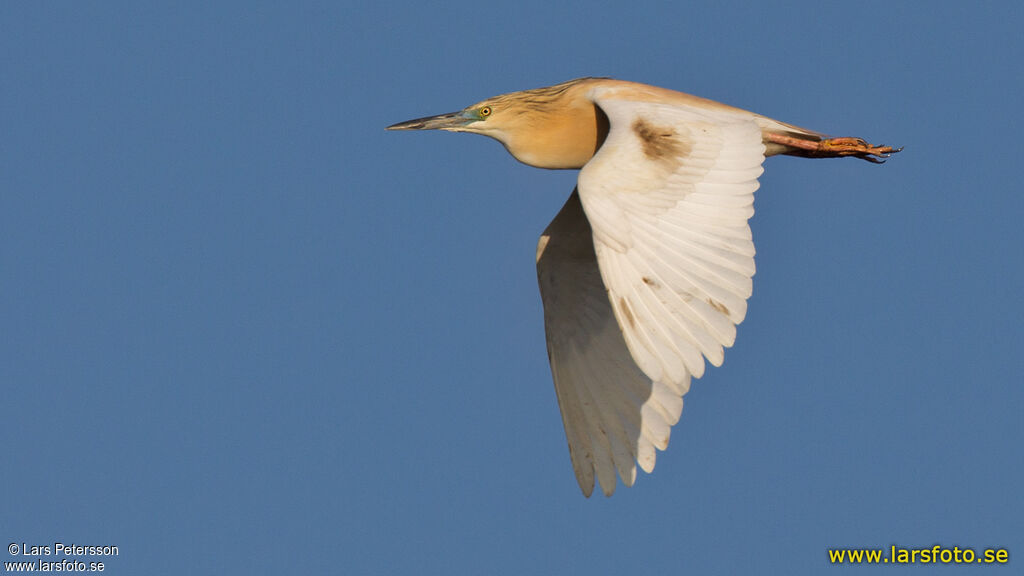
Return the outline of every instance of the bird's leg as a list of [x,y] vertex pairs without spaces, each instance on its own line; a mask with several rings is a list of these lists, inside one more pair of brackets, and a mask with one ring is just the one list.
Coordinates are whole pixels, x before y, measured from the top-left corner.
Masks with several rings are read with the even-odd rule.
[[813,158],[824,158],[854,156],[875,163],[883,163],[890,155],[901,151],[903,147],[895,148],[888,146],[874,146],[862,139],[853,137],[847,137],[827,138],[819,140],[811,140],[778,133],[768,133],[764,136],[766,141],[784,146],[787,150],[784,154]]

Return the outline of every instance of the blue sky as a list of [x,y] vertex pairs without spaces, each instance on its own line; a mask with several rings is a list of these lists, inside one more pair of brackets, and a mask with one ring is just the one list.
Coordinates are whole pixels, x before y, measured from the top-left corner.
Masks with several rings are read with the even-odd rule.
[[[0,437],[5,447],[0,533],[5,543],[118,545],[108,574],[450,574],[643,573],[658,574],[826,574],[828,548],[948,547],[1007,548],[1013,565],[1024,550],[1022,336],[1024,277],[1021,112],[1021,3],[768,3],[556,4],[527,1],[510,5],[471,3],[193,3],[157,6],[134,3],[4,3],[0,8],[0,158]],[[574,186],[575,173],[537,170],[518,164],[495,142],[476,136],[385,132],[392,122],[455,110],[486,97],[590,75],[628,79],[694,93],[819,131],[907,147],[884,167],[852,160],[768,159],[752,222],[758,265],[749,312],[723,365],[696,382],[655,472],[609,498],[582,498],[573,476],[547,363],[534,264],[536,239]],[[995,567],[931,566],[928,573],[1006,572]],[[844,569],[874,575],[914,571],[891,565]]]

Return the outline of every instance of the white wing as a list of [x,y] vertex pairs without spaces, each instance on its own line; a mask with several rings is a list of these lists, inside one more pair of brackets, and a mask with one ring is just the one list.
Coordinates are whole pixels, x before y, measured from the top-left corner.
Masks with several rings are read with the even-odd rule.
[[590,496],[594,486],[595,471],[604,494],[611,495],[616,485],[615,470],[629,487],[636,478],[636,461],[648,473],[654,468],[656,448],[664,450],[667,446],[671,426],[678,421],[683,404],[682,399],[664,385],[652,383],[633,362],[614,317],[597,264],[590,227],[583,212],[578,195],[575,191],[541,237],[537,255],[538,279],[544,306],[548,349],[556,391],[577,480],[585,495]]
[[[598,86],[590,96],[609,118],[610,132],[597,154],[580,172],[577,190],[592,232],[594,255],[580,258],[573,268],[564,254],[539,267],[551,363],[574,466],[580,486],[588,496],[595,472],[606,496],[611,494],[615,487],[614,468],[627,486],[635,479],[634,457],[648,473],[654,467],[655,453],[650,447],[666,448],[670,426],[677,421],[691,378],[703,375],[705,358],[717,366],[735,339],[735,326],[744,318],[754,272],[754,249],[747,220],[753,215],[753,197],[765,152],[760,129],[752,113],[654,101]],[[572,198],[549,228],[553,242],[563,218],[585,234],[586,228],[565,215]],[[592,265],[595,255],[603,285],[599,284]],[[607,318],[611,310],[619,330]],[[632,367],[623,346],[636,364]]]

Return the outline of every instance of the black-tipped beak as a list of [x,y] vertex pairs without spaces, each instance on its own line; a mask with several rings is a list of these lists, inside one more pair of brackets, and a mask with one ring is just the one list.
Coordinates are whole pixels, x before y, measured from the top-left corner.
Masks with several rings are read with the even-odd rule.
[[464,113],[460,111],[451,113],[416,119],[398,123],[387,127],[388,130],[426,130],[435,129],[448,130],[460,128],[473,121],[462,114]]

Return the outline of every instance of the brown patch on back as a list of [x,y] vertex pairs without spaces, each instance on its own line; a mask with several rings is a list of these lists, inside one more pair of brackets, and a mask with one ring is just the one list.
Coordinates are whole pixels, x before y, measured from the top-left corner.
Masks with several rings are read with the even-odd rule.
[[730,313],[728,308],[723,304],[709,297],[707,301],[710,306],[724,315],[728,317]]
[[677,134],[672,128],[660,127],[651,124],[639,117],[633,124],[632,128],[640,140],[645,154],[650,160],[666,163],[676,164],[678,159],[688,156],[691,151],[691,145],[679,139]]
[[650,286],[653,288],[655,288],[659,286],[658,282],[646,276],[642,276],[642,280],[645,284]]
[[631,311],[627,302],[622,296],[619,300],[619,305],[623,315],[629,324],[631,328],[635,329],[635,319]]

